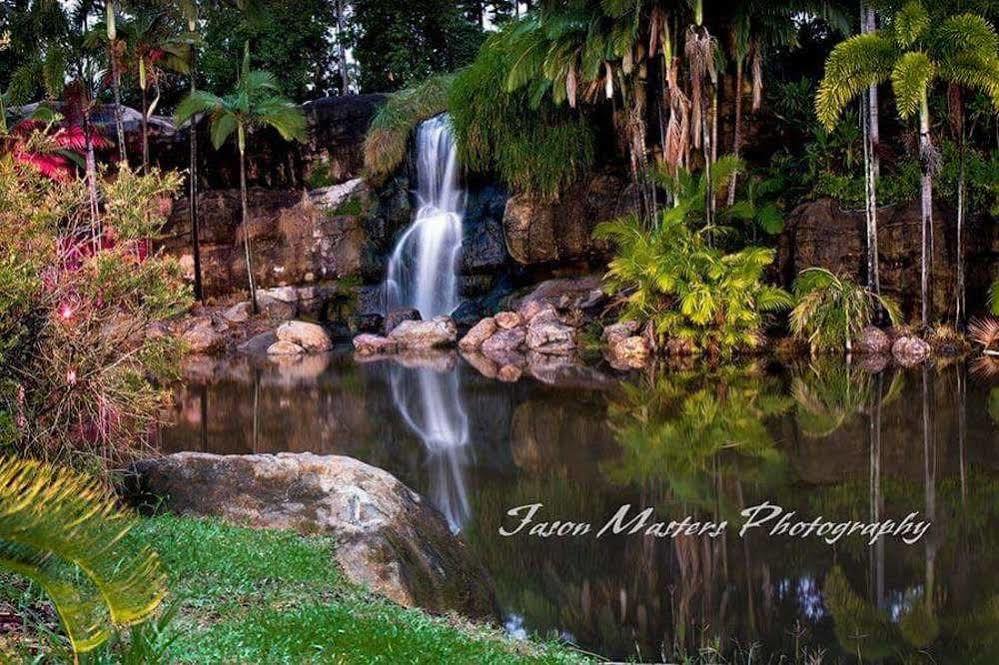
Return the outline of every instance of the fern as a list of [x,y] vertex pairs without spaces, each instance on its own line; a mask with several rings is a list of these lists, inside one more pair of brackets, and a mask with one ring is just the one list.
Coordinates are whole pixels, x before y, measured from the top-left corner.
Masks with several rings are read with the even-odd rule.
[[127,626],[143,621],[155,611],[165,595],[165,577],[155,553],[145,550],[134,556],[123,559],[116,548],[135,522],[116,508],[113,495],[96,481],[71,471],[58,469],[40,462],[7,458],[0,460],[0,567],[27,578],[38,584],[53,602],[73,650],[78,653],[91,651],[111,636],[110,626]]

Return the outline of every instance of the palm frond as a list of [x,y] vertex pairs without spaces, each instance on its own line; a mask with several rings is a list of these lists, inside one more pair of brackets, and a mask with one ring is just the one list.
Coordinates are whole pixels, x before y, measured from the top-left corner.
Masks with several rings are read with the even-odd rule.
[[928,92],[929,87],[936,73],[936,67],[927,54],[920,51],[913,51],[904,54],[897,62],[892,72],[892,83],[896,98],[896,106],[900,116],[904,119],[911,117],[918,112]]
[[877,33],[853,36],[835,46],[827,61],[825,73],[816,96],[816,112],[820,121],[829,129],[833,128],[846,105],[861,92],[890,79],[898,54],[898,49],[892,41]]

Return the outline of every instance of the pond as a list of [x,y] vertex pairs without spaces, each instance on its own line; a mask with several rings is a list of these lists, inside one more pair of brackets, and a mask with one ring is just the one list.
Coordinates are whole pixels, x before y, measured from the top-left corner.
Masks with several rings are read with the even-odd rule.
[[[484,378],[455,353],[358,364],[347,352],[282,365],[241,357],[195,367],[179,391],[174,424],[160,432],[164,451],[197,450],[226,454],[292,451],[348,455],[386,469],[429,498],[482,561],[494,580],[507,629],[515,635],[557,636],[605,658],[659,661],[710,648],[738,661],[775,662],[781,654],[798,663],[823,653],[825,662],[999,662],[999,382],[959,361],[913,370],[870,370],[840,362],[803,363],[789,368],[770,363],[708,369],[665,367],[630,377],[585,368],[507,384]],[[857,530],[838,538],[771,532],[778,519],[740,533],[744,509],[765,502],[796,513],[790,522],[871,523],[930,521],[921,537],[890,534],[873,544]],[[704,535],[595,534],[627,503],[629,518],[650,507],[655,521],[729,522],[728,528]],[[530,526],[556,520],[592,523],[592,531],[575,537],[530,535]],[[509,536],[525,513],[506,515],[513,508],[540,503],[532,524]]]

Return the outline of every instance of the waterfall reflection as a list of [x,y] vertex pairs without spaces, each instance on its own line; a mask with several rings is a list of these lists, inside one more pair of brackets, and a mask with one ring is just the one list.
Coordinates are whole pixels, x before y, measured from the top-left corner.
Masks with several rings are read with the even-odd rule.
[[428,453],[428,466],[431,479],[430,498],[447,520],[452,531],[458,533],[471,515],[465,476],[466,468],[472,462],[469,444],[469,425],[460,383],[459,373],[455,371],[440,372],[431,367],[409,367],[393,363],[388,368],[394,405],[408,428],[420,438]]

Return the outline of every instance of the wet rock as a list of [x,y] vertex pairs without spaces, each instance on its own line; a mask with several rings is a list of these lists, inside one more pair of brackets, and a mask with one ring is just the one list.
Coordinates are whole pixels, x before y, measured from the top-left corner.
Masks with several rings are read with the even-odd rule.
[[299,356],[305,353],[305,349],[297,344],[290,341],[283,340],[279,340],[267,348],[267,356]]
[[518,351],[524,346],[527,334],[525,328],[517,328],[509,330],[499,330],[481,344],[481,350],[483,354],[499,362],[504,356]]
[[496,332],[497,324],[493,317],[488,317],[481,320],[471,328],[465,336],[459,341],[459,348],[464,351],[476,351],[482,346],[483,342],[491,337]]
[[523,374],[523,370],[515,365],[505,365],[499,369],[496,376],[501,381],[509,383],[513,383],[519,381]]
[[552,310],[536,315],[530,322],[526,336],[526,345],[531,351],[552,355],[569,355],[574,353],[576,349],[576,330],[560,322]]
[[645,366],[649,359],[649,347],[644,337],[638,336],[631,336],[610,345],[608,352],[608,360],[615,369],[639,369]]
[[247,301],[242,301],[226,309],[222,312],[222,316],[228,321],[232,323],[241,323],[246,321],[250,318],[252,311],[251,303]]
[[237,350],[242,353],[253,355],[258,355],[265,354],[270,347],[278,341],[277,337],[274,331],[265,331],[252,337],[237,346]]
[[306,353],[321,353],[331,350],[333,345],[331,339],[322,326],[302,321],[290,321],[280,325],[276,331],[276,335],[279,340],[294,344],[302,348]]
[[478,352],[463,352],[462,356],[466,362],[483,376],[490,379],[496,378],[498,371],[498,367],[495,362]]
[[421,321],[422,317],[418,309],[412,308],[401,308],[390,311],[384,318],[384,334],[389,335],[402,321]]
[[853,346],[853,351],[859,354],[886,354],[890,352],[892,347],[892,343],[887,333],[876,327],[872,326],[865,327],[856,341]]
[[198,354],[213,354],[222,351],[225,345],[224,337],[214,329],[210,318],[204,317],[195,321],[193,325],[182,335],[182,339],[191,353]]
[[253,528],[291,529],[304,534],[324,534],[337,540],[332,554],[348,579],[405,606],[418,606],[437,613],[454,612],[476,619],[496,618],[495,592],[487,573],[426,500],[385,471],[348,457],[285,453],[274,455],[214,455],[202,453],[180,453],[135,464],[125,489],[134,502],[159,505],[179,514],[213,516]]
[[539,303],[543,307],[547,304],[560,311],[575,310],[586,312],[595,311],[607,301],[607,297],[602,288],[602,278],[598,275],[576,278],[563,278],[548,280],[541,283],[519,301],[517,308],[525,322],[533,318],[524,314],[536,314],[539,309],[533,312],[527,309],[532,302]]
[[891,349],[892,355],[899,364],[905,367],[911,367],[919,364],[925,361],[930,356],[931,348],[927,342],[917,337],[909,336],[902,336],[895,341]]
[[503,311],[495,315],[495,320],[498,327],[505,330],[509,330],[521,326],[523,322],[520,316],[517,312]]
[[451,317],[441,316],[429,321],[403,321],[392,330],[387,337],[397,343],[401,348],[412,349],[423,349],[453,345],[457,339],[457,328]]
[[634,335],[640,329],[640,324],[636,321],[624,321],[626,322],[615,323],[604,328],[601,337],[602,342],[611,347]]
[[364,333],[353,338],[353,345],[358,354],[362,356],[368,356],[395,353],[398,349],[398,342],[381,336],[368,333]]

